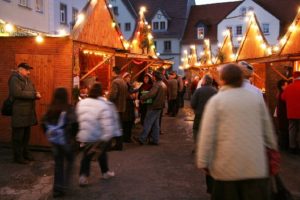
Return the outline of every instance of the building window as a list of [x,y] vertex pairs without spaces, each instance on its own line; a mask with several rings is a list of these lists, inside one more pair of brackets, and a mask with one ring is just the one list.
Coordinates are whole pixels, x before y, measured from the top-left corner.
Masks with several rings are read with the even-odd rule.
[[248,9],[248,11],[254,11],[254,7],[250,6]]
[[262,25],[262,30],[265,35],[269,35],[270,33],[269,24],[265,23],[263,24]]
[[43,12],[43,0],[36,0],[36,11],[39,12]]
[[242,7],[240,10],[240,14],[243,16],[245,16],[247,12],[247,8],[246,7]]
[[77,20],[78,13],[78,9],[77,9],[73,7],[72,10],[72,22],[74,22],[74,24]]
[[11,0],[10,0],[4,0],[2,1],[11,2]]
[[113,8],[113,12],[117,17],[119,15],[118,8],[119,7],[115,6]]
[[121,28],[121,23],[118,23],[118,26],[120,30]]
[[29,0],[19,0],[19,3],[17,3],[21,6],[28,7],[29,9]]
[[125,23],[125,31],[131,31],[131,23]]
[[164,52],[171,52],[171,41],[164,41]]
[[205,36],[204,27],[197,27],[197,39],[204,39]]
[[153,30],[158,30],[159,28],[159,22],[153,22]]
[[161,21],[160,24],[160,28],[161,30],[165,30],[166,28],[166,23],[163,21]]
[[60,6],[60,23],[63,24],[67,24],[67,5],[61,3]]
[[154,43],[155,49],[157,49],[157,42],[155,40]]
[[238,36],[242,35],[242,26],[240,25],[238,26],[236,26],[236,35]]

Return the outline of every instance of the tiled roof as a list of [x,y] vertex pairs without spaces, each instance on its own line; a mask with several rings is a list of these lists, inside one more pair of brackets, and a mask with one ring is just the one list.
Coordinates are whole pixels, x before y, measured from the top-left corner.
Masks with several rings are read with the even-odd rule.
[[147,9],[147,13],[146,11],[145,16],[148,22],[151,23],[151,20],[158,10],[164,11],[170,19],[169,22],[168,26],[168,30],[165,32],[153,32],[154,37],[159,37],[161,38],[166,37],[181,38],[184,32],[185,26],[187,20],[186,15],[187,17],[187,9],[188,0],[125,0],[124,3],[127,1],[130,2],[137,14],[141,6],[145,6]]
[[205,38],[208,38],[213,43],[217,42],[217,26],[219,22],[223,19],[238,6],[241,2],[230,2],[228,3],[222,3],[203,5],[198,5],[192,6],[190,13],[188,22],[185,31],[182,41],[182,44],[202,44],[204,40],[201,40],[197,39],[196,30],[197,32],[197,27],[198,23],[206,24],[207,30],[205,34]]
[[300,5],[300,1],[298,0],[254,0],[254,2],[255,2],[273,15],[280,20],[280,36],[284,35],[288,29],[289,25],[291,24],[293,20],[296,16],[298,9]]

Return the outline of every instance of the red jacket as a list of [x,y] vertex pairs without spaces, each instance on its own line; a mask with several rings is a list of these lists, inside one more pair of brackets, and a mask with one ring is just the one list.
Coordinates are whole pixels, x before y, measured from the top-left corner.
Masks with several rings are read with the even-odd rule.
[[294,83],[293,83],[288,86],[287,87],[282,94],[282,98],[285,102],[286,100],[287,109],[287,113],[288,119],[300,119],[300,80],[295,80]]

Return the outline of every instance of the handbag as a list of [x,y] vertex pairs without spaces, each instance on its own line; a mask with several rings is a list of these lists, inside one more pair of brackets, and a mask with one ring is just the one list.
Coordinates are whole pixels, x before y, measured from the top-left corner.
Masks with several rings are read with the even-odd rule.
[[1,114],[5,116],[12,116],[13,105],[14,101],[13,102],[12,98],[8,97],[8,98],[4,100],[1,111]]
[[272,200],[292,200],[294,199],[288,189],[287,189],[279,175],[276,175],[271,177],[272,187]]

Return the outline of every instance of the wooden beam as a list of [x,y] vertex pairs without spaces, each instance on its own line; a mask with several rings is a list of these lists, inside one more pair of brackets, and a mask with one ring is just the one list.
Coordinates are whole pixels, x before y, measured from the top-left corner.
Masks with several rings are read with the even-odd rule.
[[125,69],[125,68],[133,62],[133,59],[132,59],[122,67],[121,70]]
[[93,72],[107,61],[113,57],[113,55],[112,55],[108,57],[99,63],[88,72],[83,76],[82,76],[80,80],[83,80]]
[[157,61],[152,61],[148,64],[141,70],[136,74],[135,75],[133,78],[133,80],[137,77],[144,71],[156,62]]
[[289,79],[285,77],[287,76],[285,76],[276,69],[273,67],[275,66],[271,66],[271,69],[281,77],[285,80],[287,80]]

